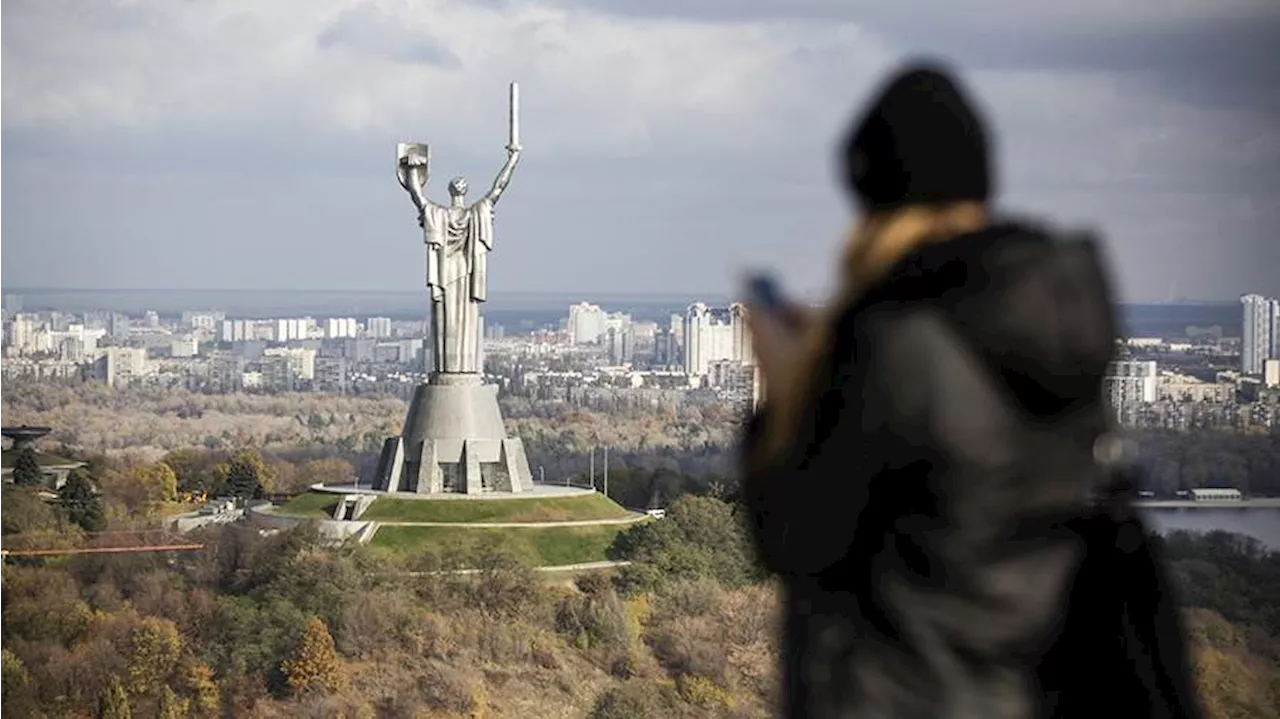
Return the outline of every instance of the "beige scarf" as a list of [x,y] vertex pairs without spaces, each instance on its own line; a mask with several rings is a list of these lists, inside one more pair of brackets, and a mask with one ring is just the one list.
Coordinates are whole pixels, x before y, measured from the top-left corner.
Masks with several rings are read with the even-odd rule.
[[925,243],[943,241],[978,230],[986,224],[987,214],[984,205],[978,202],[960,202],[946,205],[914,205],[891,211],[871,214],[852,234],[843,255],[841,284],[834,301],[803,328],[800,339],[801,348],[797,360],[789,370],[796,374],[787,382],[778,384],[785,391],[780,395],[770,391],[764,404],[766,435],[762,447],[764,461],[775,459],[790,449],[801,420],[811,401],[812,376],[824,351],[829,348],[837,316],[866,289],[882,278],[900,259]]

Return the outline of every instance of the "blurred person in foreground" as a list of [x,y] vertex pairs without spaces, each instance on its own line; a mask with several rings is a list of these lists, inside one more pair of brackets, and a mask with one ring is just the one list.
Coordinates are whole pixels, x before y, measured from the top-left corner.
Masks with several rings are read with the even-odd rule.
[[1110,435],[1101,379],[1112,356],[1117,331],[1107,277],[1093,241],[997,215],[990,203],[993,183],[987,136],[978,112],[945,70],[924,63],[895,75],[855,126],[842,149],[844,180],[863,217],[843,252],[841,286],[826,310],[750,308],[751,326],[766,395],[744,438],[742,491],[763,563],[784,580],[783,713],[795,717],[1087,717],[1198,716],[1185,659],[1182,630],[1155,541],[1149,543],[1125,499],[1090,514],[1096,492],[1115,475],[1096,453]]

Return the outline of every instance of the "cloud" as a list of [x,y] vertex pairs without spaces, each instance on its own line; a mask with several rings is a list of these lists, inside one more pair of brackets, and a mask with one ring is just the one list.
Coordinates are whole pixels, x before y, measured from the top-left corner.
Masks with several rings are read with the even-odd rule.
[[[844,27],[817,33],[759,24],[707,25],[660,19],[622,19],[592,12],[518,4],[505,12],[459,2],[316,2],[259,4],[238,2],[174,3],[163,0],[144,0],[126,5],[104,5],[83,16],[59,2],[6,3],[4,83],[5,129],[40,127],[223,130],[229,126],[268,126],[298,134],[402,132],[417,126],[464,144],[489,139],[502,130],[506,81],[516,79],[525,84],[528,130],[543,149],[572,152],[641,152],[700,136],[697,145],[732,143],[737,148],[778,130],[773,112],[780,98],[796,107],[806,89],[789,70],[809,64],[792,53],[809,47],[821,52],[849,37]],[[888,52],[865,43],[853,56],[885,62]],[[735,133],[715,132],[732,123]]]
[[420,0],[257,2],[10,0],[4,3],[2,80],[6,249],[24,284],[139,286],[415,288],[421,285],[410,208],[390,174],[394,144],[405,139],[430,142],[440,178],[463,173],[482,186],[501,161],[506,137],[506,82],[521,81],[526,155],[501,211],[501,252],[490,269],[495,289],[725,292],[743,265],[775,265],[793,286],[816,288],[828,280],[825,261],[850,218],[830,171],[832,141],[889,67],[912,52],[927,51],[957,60],[998,130],[1003,185],[1009,205],[1100,224],[1113,236],[1126,288],[1137,295],[1162,294],[1172,276],[1185,291],[1220,297],[1277,280],[1264,263],[1277,218],[1265,209],[1280,193],[1275,64],[1265,62],[1278,26],[1275,3],[1249,0],[1040,3],[986,0],[955,4],[829,0],[490,1]]
[[461,67],[461,60],[444,43],[434,37],[413,31],[390,14],[372,5],[364,4],[341,12],[335,21],[317,36],[317,49],[345,48],[357,53],[383,57],[399,62],[427,64],[449,69]]

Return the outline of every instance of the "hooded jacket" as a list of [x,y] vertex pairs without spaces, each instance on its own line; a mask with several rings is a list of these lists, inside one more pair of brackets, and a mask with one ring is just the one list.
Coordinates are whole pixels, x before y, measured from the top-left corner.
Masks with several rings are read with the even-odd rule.
[[1082,543],[1050,526],[1083,510],[1102,473],[1093,456],[1094,441],[1109,427],[1101,380],[1113,355],[1116,333],[1107,278],[1092,241],[1060,238],[1028,223],[1006,222],[941,243],[921,245],[839,312],[831,346],[814,373],[810,404],[789,451],[763,465],[751,448],[762,437],[766,415],[757,415],[748,426],[743,456],[743,494],[761,561],[785,583],[784,660],[785,714],[798,717],[967,717],[995,719],[1049,715],[1051,702],[1036,669],[1061,622],[1084,550]]

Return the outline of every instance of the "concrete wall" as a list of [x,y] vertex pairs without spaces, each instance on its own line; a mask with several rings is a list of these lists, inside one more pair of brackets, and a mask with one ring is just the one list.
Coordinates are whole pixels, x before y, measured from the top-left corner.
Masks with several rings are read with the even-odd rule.
[[251,507],[248,512],[248,518],[257,525],[275,529],[288,529],[308,521],[314,521],[321,536],[336,542],[344,541],[349,537],[359,535],[362,543],[372,536],[372,521],[341,521],[326,519],[312,519],[282,516],[274,513],[274,507],[264,506],[261,507]]

